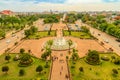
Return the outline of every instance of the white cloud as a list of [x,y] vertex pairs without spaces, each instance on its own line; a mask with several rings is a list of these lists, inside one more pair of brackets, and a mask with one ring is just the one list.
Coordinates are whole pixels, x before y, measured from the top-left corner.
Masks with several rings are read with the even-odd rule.
[[87,3],[101,3],[103,1],[101,0],[66,0],[65,3],[70,4],[74,4]]
[[67,1],[63,4],[47,3],[43,2],[45,3],[42,2],[41,4],[41,2],[36,4],[34,2],[34,0],[33,0],[22,2],[19,0],[0,0],[0,11],[5,9],[9,9],[15,11],[32,11],[36,12],[41,11],[47,11],[48,9],[48,12],[51,8],[52,10],[65,11],[97,11],[108,10],[106,11],[112,10],[116,10],[120,11],[120,1],[119,3],[115,2],[117,3],[103,3],[102,0],[82,0],[84,1],[80,0],[65,0]]

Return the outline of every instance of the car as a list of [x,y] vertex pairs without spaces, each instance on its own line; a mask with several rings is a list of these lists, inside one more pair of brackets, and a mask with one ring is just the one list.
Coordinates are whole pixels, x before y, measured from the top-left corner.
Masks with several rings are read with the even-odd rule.
[[109,43],[109,41],[108,40],[104,40],[104,42]]
[[12,37],[17,36],[14,34],[12,34]]
[[101,34],[98,34],[99,37]]
[[120,42],[120,39],[116,39],[117,42]]

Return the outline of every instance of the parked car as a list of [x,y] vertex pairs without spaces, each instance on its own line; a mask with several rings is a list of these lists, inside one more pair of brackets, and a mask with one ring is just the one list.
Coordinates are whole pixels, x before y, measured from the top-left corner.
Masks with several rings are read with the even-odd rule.
[[17,36],[14,34],[12,34],[12,37]]
[[104,42],[109,43],[109,41],[108,40],[104,40]]

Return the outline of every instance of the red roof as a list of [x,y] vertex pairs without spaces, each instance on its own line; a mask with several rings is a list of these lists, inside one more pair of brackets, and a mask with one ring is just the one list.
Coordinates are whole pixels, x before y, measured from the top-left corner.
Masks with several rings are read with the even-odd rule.
[[113,19],[120,20],[120,16],[117,16]]
[[0,13],[5,15],[9,15],[13,14],[13,12],[9,10],[4,10],[0,12]]

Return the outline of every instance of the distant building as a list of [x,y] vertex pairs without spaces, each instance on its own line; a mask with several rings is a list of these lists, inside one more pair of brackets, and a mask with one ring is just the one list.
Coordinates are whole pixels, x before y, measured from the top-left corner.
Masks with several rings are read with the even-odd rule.
[[13,11],[9,10],[4,10],[0,12],[0,15],[6,15],[13,16],[14,15]]
[[115,18],[114,16],[114,20],[120,20],[120,16],[116,16]]

